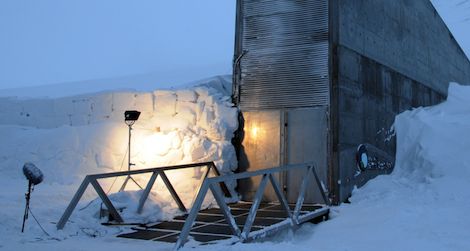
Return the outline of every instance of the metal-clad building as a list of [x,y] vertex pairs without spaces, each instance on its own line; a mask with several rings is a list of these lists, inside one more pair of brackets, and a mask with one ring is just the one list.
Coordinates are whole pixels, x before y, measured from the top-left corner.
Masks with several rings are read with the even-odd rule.
[[[237,18],[234,72],[233,99],[241,111],[242,129],[238,135],[239,167],[241,171],[251,170],[313,161],[322,182],[332,200],[337,203],[346,200],[353,187],[362,184],[378,174],[389,172],[388,168],[371,168],[359,173],[356,163],[356,152],[360,144],[366,144],[380,158],[391,159],[395,152],[395,143],[387,132],[393,123],[395,115],[412,107],[436,104],[444,99],[448,82],[470,83],[470,63],[429,0],[237,0]],[[301,173],[291,173],[278,177],[288,198],[294,198],[299,186]],[[245,199],[249,199],[256,189],[256,181],[252,180],[239,184],[240,190]],[[307,197],[307,201],[312,202],[319,200],[319,195],[312,191]],[[269,200],[272,191],[265,194]]]

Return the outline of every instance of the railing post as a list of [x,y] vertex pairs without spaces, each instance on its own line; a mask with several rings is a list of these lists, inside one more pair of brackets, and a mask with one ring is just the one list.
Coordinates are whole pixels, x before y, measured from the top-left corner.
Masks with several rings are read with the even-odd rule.
[[112,203],[109,199],[104,191],[95,178],[91,178],[90,182],[101,199],[109,211],[109,212],[117,222],[123,222],[123,220],[122,218],[115,208]]
[[[224,193],[226,197],[232,197],[231,193],[230,192],[225,183],[226,182],[222,182],[221,185],[222,190]],[[211,168],[216,176],[221,176],[219,171],[215,165],[215,164],[213,161],[211,164]]]
[[316,172],[315,167],[316,166],[313,166],[312,171],[316,182],[318,186],[320,192],[325,203],[325,205],[329,206],[330,205],[330,201],[327,199],[325,191],[319,178]]
[[244,225],[243,232],[241,236],[243,240],[247,239],[252,226],[256,216],[257,211],[262,200],[263,195],[269,178],[270,174],[264,174],[257,191],[255,195],[255,198],[252,206],[251,207],[245,223]]
[[308,165],[306,173],[302,181],[298,197],[294,211],[293,217],[296,224],[298,224],[298,217],[303,204],[305,198],[305,194],[309,181],[311,173],[312,173],[310,169],[313,167]]
[[158,177],[158,172],[154,171],[148,183],[147,184],[139,201],[138,210],[137,208],[137,213],[141,214],[145,203],[152,188],[155,182]]
[[241,237],[241,232],[237,225],[235,220],[233,216],[230,212],[230,210],[225,201],[225,198],[220,188],[218,183],[211,183],[209,187],[210,187],[211,191],[225,218],[231,230],[235,236],[240,237]]
[[80,186],[69,204],[64,213],[61,217],[56,226],[57,229],[59,230],[63,229],[65,225],[79,201],[80,200],[89,184],[89,176],[86,176],[82,182]]
[[160,175],[163,181],[170,193],[173,198],[177,204],[180,210],[186,213],[187,211],[187,210],[177,193],[166,175],[164,172],[165,171],[160,171]]
[[274,177],[273,178],[273,174],[271,174],[270,173],[269,178],[276,194],[282,207],[283,207],[286,212],[287,216],[292,219],[292,213],[287,201],[287,200],[284,195],[280,188],[278,183]]
[[[198,195],[201,190],[202,186],[204,182],[207,178],[210,172],[211,168],[210,164],[209,166],[208,164],[206,167],[206,170],[203,175],[201,180],[202,180],[199,185],[197,189],[194,191],[197,191],[196,196]],[[192,203],[191,201],[191,206],[192,208],[195,203],[195,201],[197,197],[194,197]]]
[[194,222],[205,198],[209,187],[209,183],[208,180],[204,180],[200,190],[199,191],[189,214],[185,222],[178,239],[174,247],[174,250],[177,250],[183,246],[188,236]]

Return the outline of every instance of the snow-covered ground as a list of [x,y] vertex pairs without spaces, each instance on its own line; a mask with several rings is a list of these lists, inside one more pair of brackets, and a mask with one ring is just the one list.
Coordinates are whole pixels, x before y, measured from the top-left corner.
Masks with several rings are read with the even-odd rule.
[[[124,228],[100,226],[97,214],[101,205],[94,192],[88,192],[63,231],[56,231],[55,225],[85,174],[125,169],[127,128],[122,121],[123,110],[129,107],[144,110],[141,120],[136,124],[134,134],[136,142],[149,138],[161,142],[167,142],[166,147],[155,149],[135,146],[133,159],[140,167],[161,163],[182,163],[188,161],[218,160],[220,168],[227,171],[233,168],[233,148],[228,145],[228,137],[236,125],[228,101],[230,88],[220,83],[226,80],[204,81],[197,91],[196,83],[171,89],[176,83],[154,86],[155,77],[163,78],[160,73],[94,81],[84,81],[70,85],[52,85],[33,88],[0,90],[0,106],[3,115],[0,119],[0,161],[0,250],[172,250],[173,244],[115,238]],[[408,111],[397,116],[395,126],[398,147],[396,168],[391,175],[378,177],[353,193],[351,203],[332,208],[332,219],[319,225],[307,224],[294,233],[286,231],[259,243],[229,245],[225,243],[198,247],[202,250],[362,250],[470,250],[469,216],[470,206],[470,192],[467,188],[470,181],[470,140],[467,136],[470,129],[470,88],[454,85],[450,86],[448,100],[440,105]],[[130,191],[112,195],[113,202],[128,207],[124,214],[126,220],[150,221],[171,217],[177,212],[167,193],[152,193],[142,215],[133,214],[139,192]],[[467,31],[470,24],[470,0],[431,0],[465,51],[469,56],[470,38]],[[45,181],[36,187],[32,195],[31,210],[49,235],[45,234],[30,215],[24,235],[20,233],[27,184],[20,170],[25,161],[32,161],[45,172]],[[43,112],[45,108],[51,108],[55,118],[43,117],[35,128],[34,112]],[[122,180],[103,182],[105,190],[117,191]],[[159,100],[170,100],[174,107],[157,110]],[[116,96],[118,110],[93,101],[111,100],[112,105]],[[13,109],[19,109],[23,117],[4,116]],[[151,112],[163,114],[168,120],[155,120]],[[179,128],[165,128],[169,124],[177,124]],[[174,81],[176,72],[165,78]],[[229,129],[224,132],[213,130],[217,127]],[[183,190],[190,191],[192,186],[181,186]],[[206,123],[211,116],[216,124]],[[197,173],[188,173],[192,178]]]
[[[311,250],[470,250],[469,218],[467,214],[470,210],[470,192],[467,188],[470,180],[470,140],[467,136],[470,129],[470,87],[450,84],[448,101],[433,107],[418,108],[403,113],[396,117],[395,126],[398,147],[396,168],[391,175],[378,177],[353,193],[351,203],[332,208],[331,220],[318,225],[307,224],[294,233],[287,231],[262,242],[230,245],[226,243],[197,247],[201,250]],[[126,240],[113,237],[124,228],[100,226],[97,214],[100,204],[98,200],[92,201],[96,196],[92,193],[87,194],[63,232],[55,230],[55,225],[78,185],[81,176],[92,171],[102,170],[94,156],[82,155],[84,149],[74,148],[64,152],[56,151],[70,146],[59,142],[73,142],[87,146],[86,142],[95,140],[106,146],[102,132],[113,130],[99,128],[118,125],[99,124],[74,127],[62,126],[55,129],[33,129],[29,127],[3,126],[1,131],[4,141],[1,146],[0,183],[4,188],[0,190],[1,209],[0,214],[0,250],[127,250],[131,249],[148,250],[170,250],[173,245],[148,241]],[[152,194],[143,216],[132,214],[139,192],[131,191],[112,195],[112,199],[117,203],[131,207],[123,214],[127,219],[148,220],[170,217],[176,213],[175,205],[165,200],[165,194]],[[21,161],[26,161],[25,157],[33,158],[45,173],[46,180],[35,188],[32,198],[31,209],[50,236],[45,235],[31,217],[27,223],[26,233],[20,234],[24,202],[23,194],[26,189],[26,182],[21,173]],[[96,168],[88,169],[76,163],[72,168],[66,165],[74,163],[61,163],[58,159],[73,159],[80,156],[76,161],[87,163],[86,159],[91,158]],[[225,100],[220,95],[217,100]],[[94,131],[101,133],[87,134]],[[105,183],[106,189],[111,184]]]
[[[237,111],[230,102],[230,77],[219,76],[194,83],[175,89],[161,89],[150,92],[116,91],[57,98],[34,98],[0,97],[0,109],[5,119],[0,119],[0,134],[3,140],[0,146],[0,183],[5,188],[0,190],[1,209],[0,214],[0,247],[11,250],[22,249],[33,249],[32,245],[38,244],[48,250],[59,240],[60,245],[68,241],[94,243],[88,236],[102,236],[98,243],[120,232],[122,228],[101,227],[98,215],[101,203],[90,188],[64,231],[58,232],[53,228],[86,174],[109,172],[127,169],[127,145],[128,129],[124,121],[124,111],[135,109],[142,112],[132,131],[132,161],[137,169],[169,165],[214,161],[220,173],[229,173],[237,168],[234,146],[230,142],[234,131],[238,126]],[[164,191],[158,193],[152,192],[141,216],[135,213],[140,192],[133,183],[129,183],[127,192],[116,193],[123,182],[121,178],[100,181],[105,191],[111,194],[111,199],[117,207],[124,208],[123,215],[127,222],[152,222],[173,217],[178,212],[170,195],[158,179],[153,191]],[[44,173],[44,182],[35,187],[32,197],[31,209],[51,236],[45,235],[31,217],[26,228],[26,234],[19,233],[22,218],[26,185],[21,169],[25,162],[34,162]],[[186,205],[191,202],[203,170],[170,171],[166,173]],[[150,175],[133,176],[141,185],[145,185]],[[86,250],[91,250],[92,246],[82,246]],[[73,249],[74,244],[63,244]],[[206,206],[213,201],[208,197]]]

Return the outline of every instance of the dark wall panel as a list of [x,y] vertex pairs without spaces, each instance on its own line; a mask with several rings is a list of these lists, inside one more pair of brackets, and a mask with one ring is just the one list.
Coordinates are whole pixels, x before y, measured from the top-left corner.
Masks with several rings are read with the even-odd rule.
[[340,46],[338,50],[339,62],[338,94],[339,124],[337,129],[339,140],[338,149],[339,153],[340,181],[340,201],[346,200],[355,185],[361,185],[371,178],[381,173],[385,173],[388,171],[367,171],[356,177],[355,153],[359,144],[368,143],[386,152],[391,156],[395,156],[396,142],[390,131],[396,115],[413,107],[434,105],[444,100],[444,96],[438,92],[388,67],[345,47]]

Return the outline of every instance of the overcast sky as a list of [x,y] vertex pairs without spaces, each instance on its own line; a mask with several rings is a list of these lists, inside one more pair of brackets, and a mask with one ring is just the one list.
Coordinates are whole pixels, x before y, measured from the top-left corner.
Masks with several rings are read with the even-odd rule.
[[[231,63],[233,55],[235,17],[235,0],[74,0],[0,0],[0,89],[7,88],[116,77],[144,73],[151,73],[155,76],[162,76],[161,81],[187,82],[214,75],[231,74]],[[468,55],[470,55],[470,0],[432,0]]]
[[453,34],[456,40],[457,40],[468,57],[470,57],[470,0],[430,0],[434,5],[442,17]]
[[235,15],[235,0],[141,0],[137,1],[121,0],[0,0],[0,88],[6,88],[92,79],[106,78],[152,72],[166,74],[170,72],[180,81],[189,81],[212,75],[231,73],[231,63],[233,55]]

